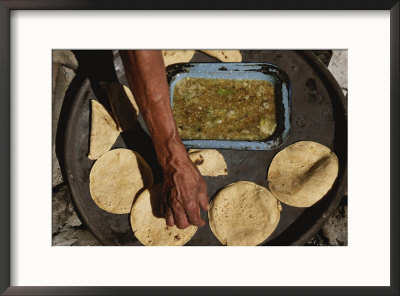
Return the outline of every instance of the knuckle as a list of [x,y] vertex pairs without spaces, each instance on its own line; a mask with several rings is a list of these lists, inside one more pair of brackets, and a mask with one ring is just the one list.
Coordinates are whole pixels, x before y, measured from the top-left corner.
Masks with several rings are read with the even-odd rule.
[[185,207],[186,209],[191,211],[196,209],[196,203],[192,200],[188,201],[185,205]]

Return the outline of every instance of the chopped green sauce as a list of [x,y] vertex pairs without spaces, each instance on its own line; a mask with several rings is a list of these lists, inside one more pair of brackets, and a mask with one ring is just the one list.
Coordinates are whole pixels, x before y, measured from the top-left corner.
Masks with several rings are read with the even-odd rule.
[[181,138],[185,140],[207,139],[212,140],[222,139],[227,140],[264,140],[273,134],[276,129],[276,112],[274,92],[274,87],[268,82],[264,80],[243,80],[192,78],[188,77],[181,80],[175,85],[173,97],[173,112]]

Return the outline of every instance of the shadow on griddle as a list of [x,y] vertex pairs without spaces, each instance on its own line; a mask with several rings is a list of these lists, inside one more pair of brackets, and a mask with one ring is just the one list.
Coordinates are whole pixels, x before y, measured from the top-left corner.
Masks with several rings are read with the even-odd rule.
[[138,122],[133,130],[126,131],[121,133],[122,138],[126,146],[126,148],[135,151],[141,155],[149,165],[151,167],[153,174],[154,184],[161,183],[162,179],[162,170],[158,163],[156,156],[155,150],[151,139],[147,133],[142,128]]

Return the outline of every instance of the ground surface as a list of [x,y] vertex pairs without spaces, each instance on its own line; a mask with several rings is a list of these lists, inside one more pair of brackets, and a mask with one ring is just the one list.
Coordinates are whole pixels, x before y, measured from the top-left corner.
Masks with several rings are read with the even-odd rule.
[[[64,97],[69,85],[74,77],[78,66],[78,64],[73,54],[69,51],[55,51],[53,54],[53,69],[52,74],[53,84],[53,96],[52,100],[53,106],[53,126],[52,130],[53,140],[53,175],[52,184],[53,188],[52,205],[53,210],[52,217],[52,224],[53,246],[95,246],[101,244],[87,229],[82,223],[76,213],[73,206],[68,187],[63,180],[61,171],[55,151],[55,141],[57,130],[57,126]],[[321,229],[306,245],[311,246],[345,246],[348,244],[347,227],[347,193],[340,203],[337,209]],[[344,93],[347,99],[347,51],[334,50],[333,52],[326,51],[315,51],[319,58],[325,63],[338,82]]]

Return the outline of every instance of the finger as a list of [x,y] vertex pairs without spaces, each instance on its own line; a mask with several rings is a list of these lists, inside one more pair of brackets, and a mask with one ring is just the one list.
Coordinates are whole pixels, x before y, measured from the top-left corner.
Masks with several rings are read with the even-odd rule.
[[172,212],[169,206],[166,206],[165,210],[166,214],[166,221],[167,225],[171,227],[175,225],[175,223]]
[[205,220],[201,218],[199,214],[195,216],[191,216],[189,217],[188,215],[188,219],[190,223],[191,224],[195,226],[201,227],[205,225]]
[[209,205],[208,196],[205,194],[204,194],[199,197],[199,202],[200,206],[204,211],[208,211],[210,207]]
[[178,228],[183,229],[190,225],[185,212],[181,205],[178,203],[172,203],[170,209],[172,210],[173,214],[173,218],[175,222],[175,224]]
[[198,203],[194,202],[190,202],[192,203],[187,204],[185,208],[186,214],[189,222],[193,225],[198,226],[200,227],[205,225],[205,221],[200,217],[200,209]]
[[204,180],[200,181],[200,189],[198,195],[198,201],[200,205],[200,206],[203,210],[208,211],[209,209],[209,197],[207,193],[207,186]]

